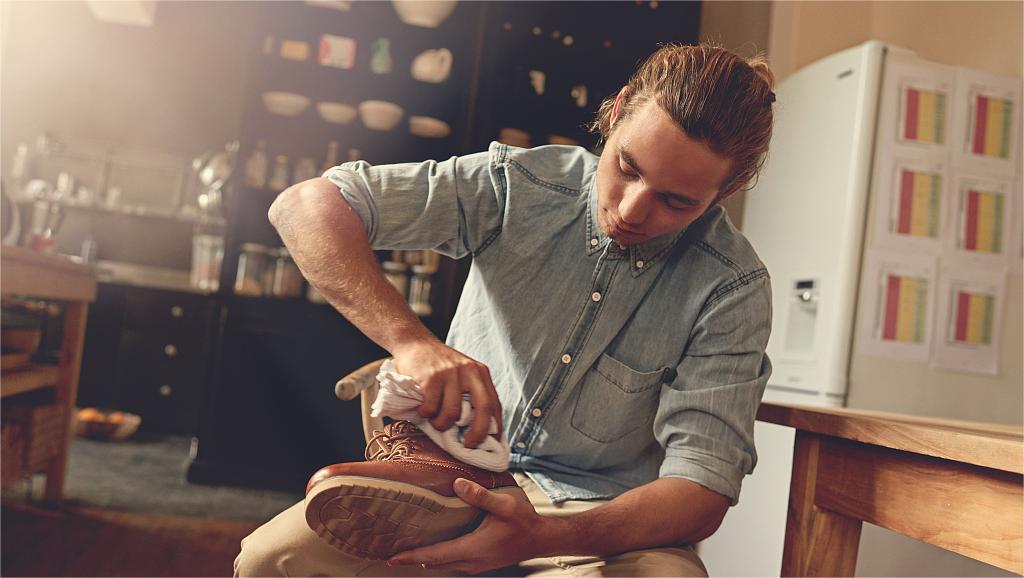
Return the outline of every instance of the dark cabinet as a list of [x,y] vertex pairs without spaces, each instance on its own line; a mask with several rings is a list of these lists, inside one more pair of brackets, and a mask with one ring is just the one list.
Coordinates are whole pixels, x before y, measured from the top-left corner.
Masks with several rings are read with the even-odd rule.
[[213,298],[195,294],[101,283],[95,307],[91,308],[88,321],[77,405],[113,408],[139,414],[142,418],[141,431],[193,435],[197,432],[215,344],[219,307]]
[[207,411],[188,475],[192,482],[225,483],[301,491],[312,471],[331,463],[362,460],[364,444],[359,403],[339,401],[334,394],[334,384],[341,377],[365,363],[386,355],[331,307],[298,300],[274,300],[231,296],[227,302],[215,388],[210,389],[206,402]]

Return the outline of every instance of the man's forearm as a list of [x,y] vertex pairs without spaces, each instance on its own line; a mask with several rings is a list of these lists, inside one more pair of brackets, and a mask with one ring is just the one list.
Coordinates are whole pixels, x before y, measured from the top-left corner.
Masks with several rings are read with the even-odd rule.
[[711,535],[719,526],[728,507],[727,498],[691,481],[679,478],[661,478],[625,493],[607,503],[578,514],[562,517],[549,517],[543,532],[550,550],[543,554],[549,556],[566,555],[607,556],[623,552],[669,545],[693,544]]
[[296,184],[281,193],[270,208],[269,217],[304,276],[335,308],[372,340],[393,354],[395,349],[410,341],[434,338],[408,306],[404,299],[384,278],[368,241],[362,220],[341,196],[336,186],[324,177]]

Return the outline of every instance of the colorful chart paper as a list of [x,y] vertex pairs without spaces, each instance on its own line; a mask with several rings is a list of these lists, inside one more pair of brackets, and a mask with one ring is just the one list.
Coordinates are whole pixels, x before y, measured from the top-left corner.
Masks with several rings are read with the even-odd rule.
[[861,286],[862,297],[858,304],[859,348],[866,354],[920,361],[927,361],[933,340],[933,322],[938,258],[921,253],[883,252],[869,249],[863,268]]
[[976,155],[1005,159],[1010,158],[1012,129],[1015,111],[1014,104],[1012,100],[977,93],[973,95],[971,104],[972,112],[969,147],[970,152]]
[[902,96],[903,116],[901,127],[901,136],[903,140],[935,144],[944,144],[946,140],[946,111],[948,104],[947,95],[943,92],[913,87],[906,87]]
[[935,326],[936,335],[930,361],[930,367],[994,375],[998,373],[1000,341],[1002,329],[1002,319],[1005,314],[1003,302],[1005,287],[1006,269],[960,267],[945,268],[938,281],[939,305],[939,318]]
[[967,344],[981,344],[990,345],[992,341],[992,330],[994,322],[995,308],[995,296],[990,294],[976,293],[961,290],[956,292],[955,309],[954,314],[955,324],[951,337],[953,342]]
[[928,279],[924,278],[888,274],[886,281],[885,306],[883,310],[882,331],[882,339],[886,341],[896,341],[912,343],[923,343],[926,338],[925,326],[927,311],[927,301]]
[[941,193],[941,175],[906,168],[900,169],[898,200],[894,222],[894,232],[901,234],[936,239],[939,234],[939,228]]
[[990,192],[969,188],[963,200],[961,231],[962,237],[961,249],[968,251],[995,254],[1002,254],[1003,248],[1006,196],[998,192]]

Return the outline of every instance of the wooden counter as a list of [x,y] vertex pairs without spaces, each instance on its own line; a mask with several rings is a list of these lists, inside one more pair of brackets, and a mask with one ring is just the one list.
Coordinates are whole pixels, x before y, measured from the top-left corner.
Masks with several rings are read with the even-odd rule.
[[58,429],[57,452],[39,469],[47,474],[44,497],[46,501],[55,502],[61,499],[67,463],[70,438],[70,420],[75,404],[88,304],[96,297],[96,279],[92,267],[76,264],[62,256],[36,253],[19,247],[3,246],[0,250],[0,292],[5,296],[12,295],[64,302],[63,327],[59,362],[57,366],[40,365],[0,375],[0,395],[6,403],[11,396],[38,389],[55,388],[54,404],[61,409],[62,422]]
[[1021,575],[1024,570],[1024,431],[1021,427],[951,420],[923,418],[891,413],[773,403],[762,403],[757,419],[797,429],[781,576],[854,576],[862,522],[868,522]]

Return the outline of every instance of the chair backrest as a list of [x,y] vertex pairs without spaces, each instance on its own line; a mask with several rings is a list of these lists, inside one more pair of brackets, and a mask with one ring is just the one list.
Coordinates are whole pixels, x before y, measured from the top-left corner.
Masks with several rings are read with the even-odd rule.
[[377,394],[379,386],[376,377],[385,359],[378,359],[363,366],[345,376],[336,383],[335,390],[336,396],[343,400],[353,400],[358,394],[360,397],[362,422],[365,440],[367,444],[372,437],[374,430],[382,430],[384,426],[383,417],[371,417],[371,408]]

